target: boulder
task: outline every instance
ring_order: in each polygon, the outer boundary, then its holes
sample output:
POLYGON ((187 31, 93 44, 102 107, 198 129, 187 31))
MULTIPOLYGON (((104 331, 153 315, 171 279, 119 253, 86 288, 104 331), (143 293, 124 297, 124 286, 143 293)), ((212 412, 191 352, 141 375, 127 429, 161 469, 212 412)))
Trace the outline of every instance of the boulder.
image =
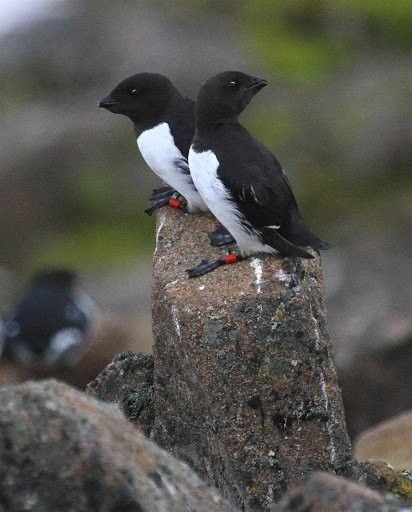
POLYGON ((253 257, 236 264, 225 266, 197 279, 189 279, 185 270, 196 265, 202 258, 215 259, 221 256, 221 250, 210 247, 207 234, 216 228, 216 221, 208 216, 186 215, 165 209, 158 214, 157 243, 154 259, 154 276, 152 309, 155 365, 154 382, 155 404, 154 439, 174 455, 188 462, 201 476, 214 483, 231 502, 243 510, 269 510, 291 482, 314 470, 339 471, 351 458, 351 449, 346 430, 340 390, 338 385, 326 323, 321 264, 318 253, 313 260, 278 258, 273 256, 253 257))
POLYGON ((386 494, 390 493, 409 505, 412 505, 412 472, 396 470, 391 467, 386 463, 373 461, 361 462, 353 460, 340 472, 340 476, 344 476, 354 482, 359 483, 379 492, 386 494))
POLYGON ((139 427, 143 430, 146 436, 150 436, 152 429, 154 417, 153 374, 153 356, 146 354, 135 354, 131 352, 125 352, 116 356, 110 364, 91 382, 87 385, 85 392, 90 395, 105 401, 118 404, 128 418, 139 427))
POLYGON ((368 429, 360 434, 357 438, 354 445, 354 452, 357 459, 361 461, 373 460, 374 461, 384 461, 388 463, 393 467, 399 469, 408 469, 412 470, 412 411, 408 411, 368 429))
POLYGON ((301 483, 293 485, 274 508, 272 512, 403 512, 408 512, 403 506, 390 498, 386 498, 374 491, 362 485, 356 484, 344 478, 321 472, 314 472, 312 475, 301 483))
POLYGON ((234 512, 233 508, 220 497, 215 489, 208 487, 183 463, 178 461, 150 441, 123 416, 116 406, 105 404, 57 381, 39 381, 0 388, 0 512, 30 511, 35 512, 154 512, 234 512))

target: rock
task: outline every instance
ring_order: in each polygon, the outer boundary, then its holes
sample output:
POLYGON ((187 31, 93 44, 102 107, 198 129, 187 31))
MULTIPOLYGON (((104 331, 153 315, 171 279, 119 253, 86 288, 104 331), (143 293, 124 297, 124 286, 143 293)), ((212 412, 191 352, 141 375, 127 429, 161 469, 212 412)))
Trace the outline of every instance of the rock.
POLYGON ((314 472, 311 476, 301 483, 293 485, 273 509, 273 512, 393 512, 400 511, 406 512, 407 510, 391 499, 385 498, 378 493, 358 484, 353 483, 344 478, 321 472, 314 472))
POLYGON ((143 430, 146 436, 150 436, 153 424, 154 416, 153 381, 153 356, 145 354, 134 354, 130 351, 117 355, 109 365, 91 382, 87 385, 85 392, 90 395, 105 401, 119 404, 125 415, 133 422, 143 430))
POLYGON ((412 411, 409 411, 377 425, 361 433, 356 440, 354 447, 354 452, 357 459, 361 461, 373 460, 374 461, 384 461, 388 463, 393 467, 399 469, 412 469, 412 411))
POLYGON ((222 267, 198 279, 188 279, 185 269, 195 266, 203 258, 218 258, 221 251, 209 246, 207 234, 216 227, 215 221, 209 217, 164 210, 158 215, 157 246, 154 260, 153 317, 155 369, 155 415, 154 438, 164 447, 190 464, 199 474, 215 484, 229 500, 243 510, 268 510, 292 481, 316 469, 336 471, 352 458, 326 324, 320 258, 316 255, 315 260, 281 259, 272 256, 251 258, 235 265, 222 267))
POLYGON ((390 493, 396 496, 409 505, 412 505, 412 472, 395 470, 386 463, 382 462, 359 462, 354 460, 343 469, 341 475, 357 483, 360 483, 383 493, 390 493))
POLYGON ((352 440, 368 427, 394 416, 406 410, 412 409, 412 385, 411 372, 412 350, 412 336, 389 346, 385 346, 378 348, 371 348, 366 352, 358 353, 351 363, 346 367, 342 367, 338 372, 343 394, 348 430, 352 440))
POLYGON ((61 383, 54 381, 41 381, 0 388, 0 510, 10 512, 26 511, 39 512, 63 511, 68 512, 234 512, 233 508, 220 498, 215 489, 207 487, 186 465, 178 461, 144 437, 140 431, 127 421, 117 407, 103 403, 61 383))

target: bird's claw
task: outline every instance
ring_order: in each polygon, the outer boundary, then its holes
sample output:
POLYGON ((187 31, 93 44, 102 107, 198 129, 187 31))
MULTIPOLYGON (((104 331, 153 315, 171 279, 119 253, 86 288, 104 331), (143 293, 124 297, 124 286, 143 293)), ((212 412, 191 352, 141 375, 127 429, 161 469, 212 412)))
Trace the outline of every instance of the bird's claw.
POLYGON ((228 230, 222 226, 221 226, 213 232, 208 234, 210 241, 210 245, 217 247, 221 246, 235 243, 235 240, 228 230))
POLYGON ((152 203, 150 207, 149 207, 144 210, 148 215, 152 215, 155 210, 165 206, 169 206, 176 209, 179 209, 185 213, 188 213, 186 200, 179 194, 171 188, 169 186, 171 194, 170 196, 169 191, 164 191, 164 197, 162 198, 159 192, 159 199, 152 199, 152 203))
POLYGON ((218 267, 222 265, 229 264, 233 264, 243 259, 240 255, 235 252, 233 252, 229 249, 228 253, 223 257, 213 261, 207 260, 202 260, 200 264, 196 268, 186 270, 189 278, 199 277, 214 270, 218 267))
POLYGON ((168 186, 162 186, 164 187, 160 187, 153 189, 150 197, 150 201, 156 201, 164 199, 168 199, 172 197, 177 192, 172 187, 168 186))
POLYGON ((164 198, 166 199, 161 199, 156 201, 152 201, 152 205, 143 211, 149 215, 151 215, 155 212, 154 211, 169 204, 169 198, 164 198))
POLYGON ((223 263, 222 262, 222 261, 223 260, 219 259, 214 261, 207 260, 203 260, 195 267, 191 269, 187 269, 186 272, 188 273, 188 277, 191 278, 199 277, 214 270, 223 263))

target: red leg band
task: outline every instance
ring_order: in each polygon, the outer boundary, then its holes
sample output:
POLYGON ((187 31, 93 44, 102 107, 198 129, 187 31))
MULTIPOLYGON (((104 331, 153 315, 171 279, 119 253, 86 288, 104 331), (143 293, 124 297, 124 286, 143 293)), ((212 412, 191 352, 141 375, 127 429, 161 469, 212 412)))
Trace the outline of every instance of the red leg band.
POLYGON ((179 209, 180 208, 182 203, 180 199, 173 197, 171 197, 168 202, 168 205, 173 208, 179 209))
POLYGON ((226 264, 232 264, 237 262, 238 260, 238 255, 235 253, 230 253, 226 255, 225 255, 223 259, 226 264))

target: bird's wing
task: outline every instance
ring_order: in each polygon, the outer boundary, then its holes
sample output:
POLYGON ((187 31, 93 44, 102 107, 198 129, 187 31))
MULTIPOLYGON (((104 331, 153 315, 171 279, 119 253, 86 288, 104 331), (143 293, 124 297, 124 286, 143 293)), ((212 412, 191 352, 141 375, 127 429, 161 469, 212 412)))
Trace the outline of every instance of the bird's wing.
POLYGON ((271 173, 267 172, 262 172, 262 169, 250 165, 244 164, 242 169, 236 175, 225 175, 223 182, 230 192, 237 204, 240 211, 251 224, 257 228, 280 229, 286 222, 290 213, 290 209, 297 209, 296 202, 288 182, 282 170, 271 173))
POLYGON ((282 254, 298 256, 305 258, 314 258, 311 254, 289 241, 281 235, 282 229, 289 221, 291 213, 300 216, 296 201, 288 181, 280 165, 276 162, 278 167, 263 168, 244 163, 239 166, 236 175, 222 172, 221 179, 235 201, 239 211, 248 223, 261 232, 262 240, 276 249, 282 254))

